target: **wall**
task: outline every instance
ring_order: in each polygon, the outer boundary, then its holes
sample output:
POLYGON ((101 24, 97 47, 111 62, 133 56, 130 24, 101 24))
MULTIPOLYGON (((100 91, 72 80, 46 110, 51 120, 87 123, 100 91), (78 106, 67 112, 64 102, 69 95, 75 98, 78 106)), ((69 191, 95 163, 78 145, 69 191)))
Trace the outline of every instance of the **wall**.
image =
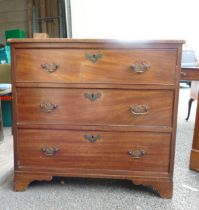
POLYGON ((182 1, 180 0, 162 0, 164 1, 156 0, 71 0, 72 16, 72 32, 74 38, 104 38, 139 39, 186 39, 192 45, 199 47, 199 30, 197 29, 198 25, 198 13, 197 0, 182 1))
POLYGON ((5 43, 5 38, 4 40, 3 34, 5 30, 14 29, 18 28, 24 30, 26 33, 27 31, 27 5, 26 0, 0 0, 0 43, 5 43))

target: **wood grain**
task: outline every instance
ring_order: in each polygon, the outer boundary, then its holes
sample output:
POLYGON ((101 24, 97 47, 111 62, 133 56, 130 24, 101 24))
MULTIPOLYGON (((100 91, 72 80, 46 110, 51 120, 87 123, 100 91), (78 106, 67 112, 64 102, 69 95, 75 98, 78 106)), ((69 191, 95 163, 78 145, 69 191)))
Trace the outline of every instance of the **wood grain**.
POLYGON ((172 181, 174 162, 176 126, 182 45, 182 40, 121 41, 117 40, 57 39, 23 39, 18 41, 14 39, 11 43, 12 49, 12 68, 14 132, 15 182, 15 190, 25 190, 29 183, 35 180, 49 180, 54 176, 88 177, 95 178, 129 179, 135 183, 150 186, 157 189, 161 197, 168 198, 172 196, 173 185, 172 181), (142 63, 136 70, 148 70, 141 73, 134 72, 136 63, 142 63), (94 62, 85 54, 93 54, 99 59, 94 62), (147 112, 142 115, 136 115, 134 111, 139 112, 147 112))
POLYGON ((18 122, 33 123, 45 123, 49 124, 53 123, 64 124, 87 125, 131 125, 154 126, 168 126, 172 127, 173 103, 174 92, 169 90, 163 91, 143 90, 138 91, 134 90, 117 90, 95 89, 62 89, 44 88, 40 89, 36 88, 17 88, 17 99, 18 107, 17 111, 18 115, 18 122), (148 108, 148 113, 141 115, 136 115, 131 112, 131 105, 146 105, 148 108), (50 103, 58 105, 56 109, 49 113, 40 108, 41 103, 50 103), (85 97, 85 94, 102 94, 99 98, 94 101, 92 101, 85 97))
POLYGON ((3 141, 4 136, 3 135, 3 124, 2 113, 1 100, 0 98, 0 142, 3 141))
POLYGON ((25 191, 30 183, 33 181, 37 180, 38 181, 50 181, 52 180, 52 176, 47 175, 29 174, 15 173, 14 178, 14 190, 17 191, 25 191))
POLYGON ((145 172, 150 171, 155 171, 168 172, 169 162, 169 152, 171 137, 170 133, 158 133, 136 132, 113 132, 91 131, 72 131, 62 130, 56 131, 50 130, 20 129, 18 133, 20 140, 18 147, 19 157, 18 167, 21 168, 25 167, 28 168, 36 168, 41 171, 44 169, 59 170, 59 168, 64 168, 67 172, 67 168, 98 169, 116 170, 137 171, 141 171, 145 172), (130 150, 139 150, 141 149, 145 151, 145 153, 142 157, 135 159, 127 153, 130 150), (41 149, 46 147, 51 148, 59 148, 58 152, 51 156, 47 156, 41 149), (97 142, 89 142, 89 140, 85 138, 85 135, 91 135, 95 136, 99 134, 100 138, 95 141, 97 142))
POLYGON ((196 81, 194 80, 199 80, 198 77, 199 79, 199 68, 181 68, 181 80, 192 80, 196 81))
POLYGON ((162 51, 160 50, 130 50, 88 49, 77 50, 73 49, 18 49, 16 52, 16 82, 49 82, 72 83, 105 83, 136 84, 174 84, 176 79, 175 71, 176 61, 175 59, 176 55, 176 51, 171 49, 162 51), (137 62, 144 62, 150 65, 150 69, 143 73, 137 73, 130 67, 137 62), (41 67, 42 64, 47 64, 49 65, 56 64, 60 66, 54 73, 49 73, 41 67), (94 63, 86 58, 86 54, 100 54, 103 56, 99 60, 94 63))
POLYGON ((190 161, 190 169, 197 171, 199 171, 199 107, 198 109, 199 105, 199 99, 197 102, 197 110, 196 114, 195 125, 193 139, 191 152, 190 161))
POLYGON ((60 38, 49 38, 44 40, 42 39, 37 40, 29 38, 19 39, 18 39, 12 38, 14 39, 9 39, 9 42, 17 44, 18 43, 25 43, 23 44, 32 43, 49 43, 53 44, 56 43, 60 43, 63 45, 64 43, 68 44, 69 43, 87 43, 85 44, 91 43, 95 43, 93 44, 99 43, 100 45, 107 44, 111 43, 114 48, 114 46, 127 45, 129 49, 130 46, 135 46, 148 45, 148 47, 153 48, 162 48, 162 44, 167 44, 164 46, 168 46, 165 48, 170 48, 171 44, 173 47, 171 48, 179 47, 186 42, 184 41, 186 40, 174 40, 170 39, 164 40, 163 39, 159 40, 135 40, 131 39, 126 40, 116 39, 88 39, 60 38), (152 45, 153 47, 149 46, 152 45))
POLYGON ((173 182, 170 180, 165 180, 167 181, 163 180, 163 181, 160 179, 153 179, 155 180, 145 179, 146 180, 142 179, 136 179, 132 181, 133 183, 137 185, 141 185, 153 187, 154 191, 158 193, 160 196, 160 197, 169 199, 172 198, 173 192, 173 182))

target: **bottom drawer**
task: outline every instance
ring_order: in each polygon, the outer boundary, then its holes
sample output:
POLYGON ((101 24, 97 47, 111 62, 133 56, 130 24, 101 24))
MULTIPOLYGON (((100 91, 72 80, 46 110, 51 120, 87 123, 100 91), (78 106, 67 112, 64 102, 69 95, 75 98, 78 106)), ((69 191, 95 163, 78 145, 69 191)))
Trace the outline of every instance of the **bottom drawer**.
POLYGON ((24 168, 53 169, 65 169, 69 168, 82 169, 99 169, 118 170, 137 171, 168 172, 169 166, 171 135, 170 133, 137 132, 125 132, 90 131, 79 131, 57 130, 20 129, 18 132, 18 139, 17 143, 18 159, 17 163, 19 168, 24 168))

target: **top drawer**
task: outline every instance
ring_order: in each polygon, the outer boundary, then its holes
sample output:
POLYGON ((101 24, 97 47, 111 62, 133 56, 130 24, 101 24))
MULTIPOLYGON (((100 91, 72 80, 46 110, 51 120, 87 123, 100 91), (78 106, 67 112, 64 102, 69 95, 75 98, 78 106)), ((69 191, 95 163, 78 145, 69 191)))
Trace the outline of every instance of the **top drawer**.
POLYGON ((176 50, 168 49, 161 50, 153 49, 96 49, 49 49, 16 49, 15 59, 16 81, 19 82, 39 82, 72 83, 100 83, 123 84, 175 84, 176 78, 176 50))

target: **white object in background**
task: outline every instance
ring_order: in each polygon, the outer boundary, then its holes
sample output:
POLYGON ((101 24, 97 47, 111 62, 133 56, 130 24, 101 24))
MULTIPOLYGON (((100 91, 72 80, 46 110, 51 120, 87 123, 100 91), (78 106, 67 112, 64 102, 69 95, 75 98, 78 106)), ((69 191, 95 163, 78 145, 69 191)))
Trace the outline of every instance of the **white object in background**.
POLYGON ((11 84, 3 83, 1 83, 0 86, 0 90, 5 90, 11 88, 11 84))
POLYGON ((197 81, 192 81, 191 83, 190 94, 190 98, 194 99, 195 100, 199 99, 198 98, 199 84, 199 82, 197 81))

